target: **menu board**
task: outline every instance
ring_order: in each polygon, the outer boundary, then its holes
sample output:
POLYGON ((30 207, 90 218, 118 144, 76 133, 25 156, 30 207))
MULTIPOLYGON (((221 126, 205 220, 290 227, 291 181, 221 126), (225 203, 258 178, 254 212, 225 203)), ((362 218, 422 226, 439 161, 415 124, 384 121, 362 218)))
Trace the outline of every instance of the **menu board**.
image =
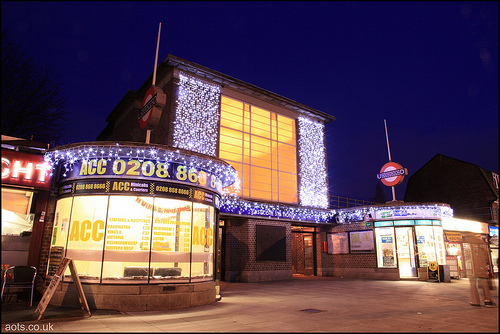
POLYGON ((369 252, 374 251, 373 229, 368 231, 362 231, 350 232, 350 246, 352 252, 369 252))
POLYGON ((327 235, 328 247, 328 253, 331 254, 347 254, 349 253, 349 249, 348 236, 347 232, 342 232, 344 233, 337 233, 329 234, 327 235))

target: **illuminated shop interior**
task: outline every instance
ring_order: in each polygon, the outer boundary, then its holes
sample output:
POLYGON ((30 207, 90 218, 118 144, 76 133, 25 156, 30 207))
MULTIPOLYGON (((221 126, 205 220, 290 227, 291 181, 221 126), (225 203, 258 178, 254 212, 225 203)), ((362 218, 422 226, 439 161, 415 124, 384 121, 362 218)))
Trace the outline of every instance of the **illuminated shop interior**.
POLYGON ((213 257, 214 245, 215 209, 208 205, 166 198, 119 195, 92 195, 68 197, 58 200, 56 208, 49 271, 55 271, 64 256, 74 259, 81 281, 109 283, 141 283, 159 281, 192 282, 213 279, 214 269, 213 257))
MULTIPOLYGON (((188 156, 178 151, 138 144, 134 146, 100 143, 96 145, 73 145, 46 153, 46 159, 55 165, 54 173, 59 181, 59 188, 55 211, 48 270, 49 277, 56 271, 64 257, 74 259, 81 282, 96 283, 182 283, 214 280, 214 268, 215 230, 220 204, 220 188, 233 183, 237 175, 233 168, 220 160, 197 156, 188 156)), ((71 276, 68 268, 64 276, 71 276)))
POLYGON ((32 228, 34 215, 32 212, 32 208, 35 192, 24 189, 18 189, 2 187, 2 212, 1 217, 2 235, 20 235, 24 232, 29 232, 32 228))

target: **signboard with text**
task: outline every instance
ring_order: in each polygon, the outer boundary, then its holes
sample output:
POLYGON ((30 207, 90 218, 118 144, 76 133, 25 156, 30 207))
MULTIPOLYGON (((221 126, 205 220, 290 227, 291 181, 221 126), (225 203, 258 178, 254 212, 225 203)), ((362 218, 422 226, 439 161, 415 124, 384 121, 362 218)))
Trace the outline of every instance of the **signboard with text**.
POLYGON ((44 156, 42 155, 23 153, 22 152, 6 150, 2 149, 1 153, 2 165, 2 183, 20 186, 25 186, 37 188, 49 189, 51 177, 50 178, 51 167, 52 166, 44 162, 44 156))
POLYGON ((377 174, 377 177, 384 185, 393 187, 399 185, 404 180, 404 176, 408 174, 407 169, 402 167, 400 164, 393 162, 387 162, 381 169, 379 174, 377 174))
POLYGON ((195 187, 170 182, 144 181, 129 179, 94 179, 90 180, 85 180, 69 182, 60 185, 58 192, 58 196, 62 197, 74 195, 91 194, 118 194, 144 196, 166 195, 171 198, 183 199, 212 205, 218 208, 220 207, 220 196, 214 192, 208 191, 195 187))
POLYGON ((76 161, 73 165, 72 170, 66 172, 58 178, 60 181, 77 179, 82 180, 86 178, 128 178, 163 181, 174 181, 199 186, 220 192, 222 188, 222 183, 220 178, 210 172, 190 167, 184 164, 172 162, 170 163, 144 159, 132 159, 127 161, 123 159, 110 160, 104 159, 89 159, 91 160, 76 161))

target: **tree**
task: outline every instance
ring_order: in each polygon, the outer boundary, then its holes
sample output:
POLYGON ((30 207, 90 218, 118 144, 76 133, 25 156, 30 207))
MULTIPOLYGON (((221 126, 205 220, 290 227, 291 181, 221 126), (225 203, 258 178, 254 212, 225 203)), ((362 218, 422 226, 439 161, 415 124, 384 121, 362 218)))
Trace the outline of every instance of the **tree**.
POLYGON ((21 43, 17 43, 11 40, 2 27, 1 44, 1 96, 2 122, 1 126, 2 134, 25 139, 30 139, 48 143, 54 143, 59 140, 67 121, 67 105, 60 88, 61 84, 54 76, 53 72, 47 67, 43 67, 33 61, 32 57, 26 54, 21 43))

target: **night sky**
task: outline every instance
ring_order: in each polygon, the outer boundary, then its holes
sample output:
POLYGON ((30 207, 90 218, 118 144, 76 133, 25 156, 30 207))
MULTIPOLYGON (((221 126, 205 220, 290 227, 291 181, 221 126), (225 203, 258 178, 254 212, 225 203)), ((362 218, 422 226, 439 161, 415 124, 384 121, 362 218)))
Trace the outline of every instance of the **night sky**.
MULTIPOLYGON (((153 71, 159 22, 162 24, 158 63, 170 54, 215 70, 332 115, 337 119, 326 126, 330 194, 366 200, 374 197, 379 169, 389 160, 384 125, 386 118, 392 159, 401 164, 412 175, 438 153, 474 164, 498 173, 499 150, 498 59, 498 2, 47 2, 1 1, 2 26, 13 40, 22 42, 24 50, 37 62, 52 69, 61 81, 72 121, 65 130, 61 144, 94 141, 107 124, 104 120, 129 89, 137 90, 153 71)), ((403 200, 408 176, 396 189, 396 199, 403 200)), ((384 186, 387 200, 393 199, 390 188, 384 186)))

